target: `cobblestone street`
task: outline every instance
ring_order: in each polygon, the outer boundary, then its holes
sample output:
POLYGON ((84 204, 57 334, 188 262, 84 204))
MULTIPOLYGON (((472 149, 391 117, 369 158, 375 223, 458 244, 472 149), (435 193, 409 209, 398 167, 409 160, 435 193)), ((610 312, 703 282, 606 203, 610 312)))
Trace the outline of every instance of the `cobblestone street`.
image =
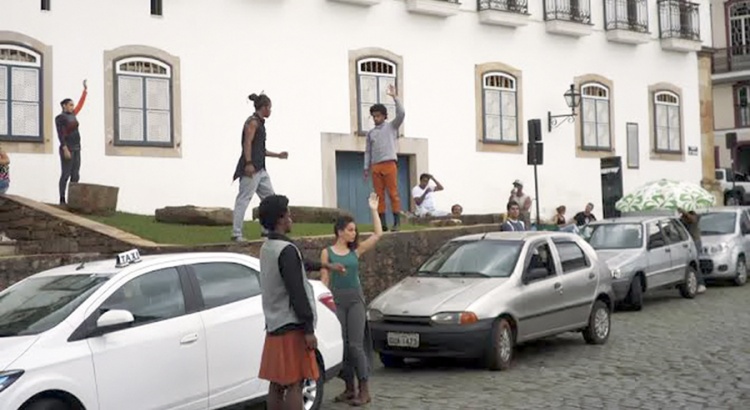
MULTIPOLYGON (((676 291, 662 291, 648 297, 642 312, 618 312, 613 316, 611 337, 605 346, 590 346, 585 344, 580 334, 569 334, 522 346, 517 351, 514 368, 506 372, 489 372, 472 363, 416 362, 404 369, 386 370, 377 359, 372 379, 374 399, 368 408, 375 409, 574 409, 623 408, 644 409, 750 409, 750 286, 742 288, 720 285, 708 288, 707 293, 693 300, 682 299, 676 291)), ((343 383, 338 379, 327 384, 323 409, 351 409, 347 404, 333 403, 333 397, 343 389, 343 383)))

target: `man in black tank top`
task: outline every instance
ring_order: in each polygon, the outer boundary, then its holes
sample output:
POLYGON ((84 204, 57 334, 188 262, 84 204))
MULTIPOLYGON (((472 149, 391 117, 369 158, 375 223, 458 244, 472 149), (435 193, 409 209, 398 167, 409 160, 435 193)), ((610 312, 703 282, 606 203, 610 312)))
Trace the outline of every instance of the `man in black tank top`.
POLYGON ((241 142, 242 146, 242 151, 235 169, 233 180, 239 179, 239 191, 234 205, 232 240, 241 242, 246 240, 243 236, 243 227, 245 214, 253 196, 257 193, 261 200, 275 194, 270 177, 266 170, 266 157, 273 157, 285 159, 289 156, 287 152, 274 153, 266 150, 266 138, 265 119, 271 115, 271 99, 264 94, 251 94, 248 98, 254 102, 255 113, 246 120, 243 129, 241 142))

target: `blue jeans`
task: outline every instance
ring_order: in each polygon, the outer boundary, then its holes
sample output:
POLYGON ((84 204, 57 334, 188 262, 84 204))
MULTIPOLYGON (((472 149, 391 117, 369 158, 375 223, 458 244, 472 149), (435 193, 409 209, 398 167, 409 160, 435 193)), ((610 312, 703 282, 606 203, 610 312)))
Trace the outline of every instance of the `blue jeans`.
POLYGON ((7 191, 9 187, 9 181, 7 180, 0 180, 0 194, 5 194, 7 191))
POLYGON ((699 265, 697 270, 696 277, 698 285, 705 285, 705 280, 702 273, 700 266, 700 257, 702 250, 702 241, 699 239, 694 241, 696 248, 698 256, 698 261, 699 265))

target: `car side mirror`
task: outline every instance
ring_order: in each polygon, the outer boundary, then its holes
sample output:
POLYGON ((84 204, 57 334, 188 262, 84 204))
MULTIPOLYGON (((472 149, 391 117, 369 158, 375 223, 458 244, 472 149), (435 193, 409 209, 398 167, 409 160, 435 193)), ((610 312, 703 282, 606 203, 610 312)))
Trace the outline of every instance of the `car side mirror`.
POLYGON ((528 270, 523 276, 523 280, 524 284, 527 284, 534 281, 545 278, 549 276, 549 272, 547 268, 543 267, 536 267, 528 270))
POLYGON ((100 334, 130 327, 135 321, 133 314, 127 310, 117 309, 113 309, 105 312, 97 319, 95 333, 100 334))

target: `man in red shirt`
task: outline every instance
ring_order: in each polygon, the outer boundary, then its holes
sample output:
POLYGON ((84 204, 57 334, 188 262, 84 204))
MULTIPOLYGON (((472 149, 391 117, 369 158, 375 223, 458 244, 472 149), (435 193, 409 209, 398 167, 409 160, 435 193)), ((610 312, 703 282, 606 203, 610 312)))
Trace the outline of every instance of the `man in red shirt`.
POLYGON ((60 104, 62 108, 62 112, 55 118, 55 122, 60 143, 59 153, 61 161, 61 176, 59 182, 59 196, 61 205, 66 204, 66 196, 68 181, 76 183, 80 180, 81 150, 81 139, 79 131, 79 125, 76 116, 82 109, 86 99, 87 93, 87 81, 83 80, 83 91, 77 105, 69 98, 64 99, 60 104))

